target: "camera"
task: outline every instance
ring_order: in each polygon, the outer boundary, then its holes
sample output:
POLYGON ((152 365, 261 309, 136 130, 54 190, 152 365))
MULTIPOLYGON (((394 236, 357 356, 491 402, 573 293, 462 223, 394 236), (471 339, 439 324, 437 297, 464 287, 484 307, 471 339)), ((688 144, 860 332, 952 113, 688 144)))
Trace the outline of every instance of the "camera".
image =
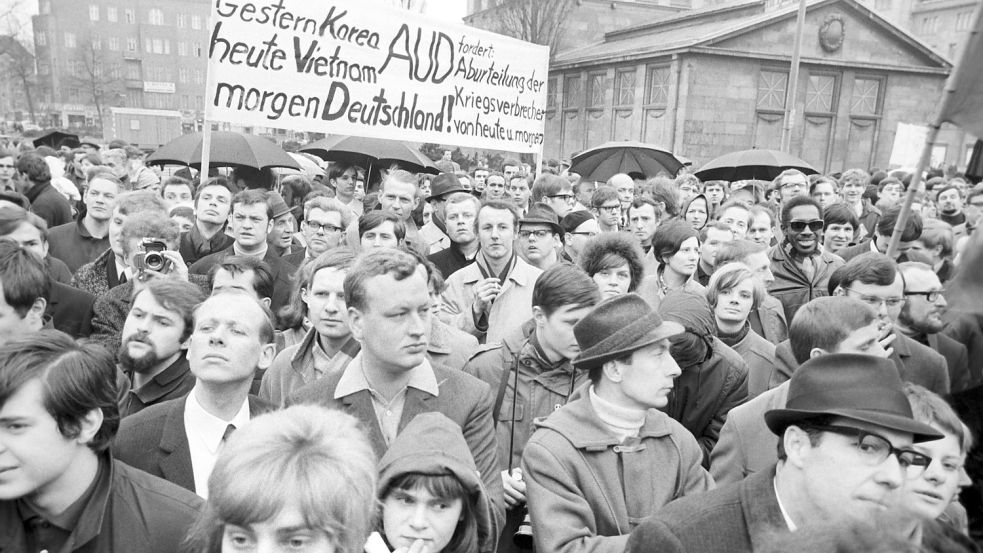
POLYGON ((143 271, 151 271, 161 273, 166 273, 170 268, 170 262, 160 253, 167 250, 167 245, 162 241, 150 238, 143 238, 141 243, 143 251, 139 252, 134 256, 133 263, 135 269, 143 271))
POLYGON ((513 535, 513 542, 516 547, 525 550, 533 550, 533 534, 530 514, 526 511, 521 523, 513 535))

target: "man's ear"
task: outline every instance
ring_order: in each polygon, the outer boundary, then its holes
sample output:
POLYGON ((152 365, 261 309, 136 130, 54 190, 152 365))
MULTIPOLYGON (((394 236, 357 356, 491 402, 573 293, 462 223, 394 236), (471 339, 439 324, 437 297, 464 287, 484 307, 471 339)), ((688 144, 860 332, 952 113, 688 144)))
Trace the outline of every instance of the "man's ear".
POLYGON ((353 307, 348 307, 348 325, 352 335, 356 340, 361 341, 364 335, 364 316, 359 310, 353 307))
POLYGON ((833 294, 835 296, 846 296, 846 291, 840 286, 838 286, 834 289, 833 294))
POLYGON ((97 408, 89 411, 79 419, 79 433, 75 440, 81 445, 86 445, 91 442, 101 427, 104 419, 103 411, 97 408))
POLYGON ((622 382, 624 375, 624 365, 616 361, 609 361, 603 364, 602 370, 604 377, 609 380, 616 383, 622 382))
POLYGON ((547 320, 547 316, 543 310, 540 306, 533 306, 532 310, 533 314, 533 318, 537 327, 538 328, 542 328, 545 324, 547 320))
POLYGON ((793 425, 788 427, 783 434, 782 439, 787 458, 786 462, 794 466, 801 468, 804 464, 804 460, 812 448, 812 445, 808 434, 801 428, 793 425))
POLYGON ((269 343, 261 346, 261 348, 258 363, 258 368, 264 370, 269 368, 277 354, 276 349, 276 343, 269 343))
POLYGON ((44 316, 47 305, 47 300, 42 297, 37 297, 25 317, 32 326, 38 329, 42 328, 44 321, 44 316))

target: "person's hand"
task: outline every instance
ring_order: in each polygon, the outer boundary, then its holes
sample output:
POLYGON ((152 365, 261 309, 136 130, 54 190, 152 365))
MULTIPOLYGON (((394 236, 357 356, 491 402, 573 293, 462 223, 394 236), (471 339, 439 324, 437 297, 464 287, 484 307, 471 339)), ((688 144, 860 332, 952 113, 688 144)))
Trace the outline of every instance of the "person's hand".
POLYGON ((507 471, 502 471, 501 474, 505 496, 505 500, 507 507, 515 507, 526 503, 526 484, 522 479, 522 472, 521 468, 514 468, 511 474, 507 471))
POLYGON ((890 357, 895 352, 891 344, 896 340, 897 336, 895 332, 891 331, 881 338, 879 340, 880 346, 884 349, 885 353, 883 355, 884 359, 890 357))
POLYGON ((175 276, 179 279, 186 282, 189 281, 189 271, 187 266, 179 252, 172 250, 167 250, 160 252, 170 265, 168 273, 175 276))
POLYGON ((428 547, 423 540, 417 538, 410 546, 406 547, 397 548, 393 553, 430 553, 428 547))
POLYGON ((476 314, 487 313, 490 309, 491 304, 501 292, 501 285, 498 279, 493 277, 489 277, 475 283, 474 288, 475 296, 474 309, 476 314))

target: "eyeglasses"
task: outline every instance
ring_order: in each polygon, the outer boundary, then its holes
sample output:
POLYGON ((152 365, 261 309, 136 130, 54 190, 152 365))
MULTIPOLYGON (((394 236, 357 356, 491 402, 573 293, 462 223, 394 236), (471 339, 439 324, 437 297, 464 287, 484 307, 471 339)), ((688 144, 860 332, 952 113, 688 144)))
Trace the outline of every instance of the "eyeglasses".
POLYGON ((818 220, 804 221, 789 221, 789 228, 795 232, 803 232, 808 227, 813 233, 817 233, 824 228, 824 221, 817 219, 818 220))
POLYGON ((857 299, 875 308, 876 308, 883 303, 887 308, 896 308, 904 302, 904 297, 897 297, 881 298, 874 296, 865 295, 848 288, 844 288, 845 291, 857 294, 856 300, 857 299))
POLYGON ((904 296, 925 296, 926 300, 931 303, 938 301, 938 299, 944 296, 945 290, 941 289, 942 290, 924 291, 908 291, 904 292, 904 296))
POLYGON ((528 239, 532 236, 534 236, 538 239, 543 239, 553 234, 553 231, 542 229, 530 231, 531 230, 521 230, 517 233, 520 239, 528 239))
POLYGON ((880 435, 857 428, 831 425, 807 425, 805 427, 850 437, 856 439, 855 446, 860 457, 867 466, 877 466, 887 460, 890 455, 895 455, 907 478, 918 478, 932 462, 932 458, 928 456, 912 450, 906 450, 895 448, 890 441, 880 435))
POLYGON ((793 188, 798 189, 806 189, 806 183, 796 182, 788 182, 782 184, 781 187, 783 189, 789 189, 793 188))
POLYGON ((343 230, 342 228, 329 223, 325 224, 320 223, 315 221, 310 221, 308 220, 303 222, 313 231, 317 232, 322 230, 327 233, 332 232, 339 232, 343 230))
POLYGON ((610 212, 620 212, 621 208, 620 204, 616 204, 618 205, 603 205, 597 208, 598 210, 610 212))
POLYGON ((569 203, 573 202, 576 196, 572 194, 558 194, 556 195, 551 195, 545 196, 552 199, 561 199, 569 203))

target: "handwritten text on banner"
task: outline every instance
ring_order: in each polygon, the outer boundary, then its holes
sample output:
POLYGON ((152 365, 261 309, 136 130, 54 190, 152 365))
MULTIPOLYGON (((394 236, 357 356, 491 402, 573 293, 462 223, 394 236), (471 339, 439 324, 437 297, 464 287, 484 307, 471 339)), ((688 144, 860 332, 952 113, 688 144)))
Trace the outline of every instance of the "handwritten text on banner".
POLYGON ((287 0, 216 0, 212 7, 206 116, 245 125, 286 128, 297 130, 471 146, 536 153, 542 149, 549 49, 459 24, 433 23, 422 15, 370 2, 287 0))

